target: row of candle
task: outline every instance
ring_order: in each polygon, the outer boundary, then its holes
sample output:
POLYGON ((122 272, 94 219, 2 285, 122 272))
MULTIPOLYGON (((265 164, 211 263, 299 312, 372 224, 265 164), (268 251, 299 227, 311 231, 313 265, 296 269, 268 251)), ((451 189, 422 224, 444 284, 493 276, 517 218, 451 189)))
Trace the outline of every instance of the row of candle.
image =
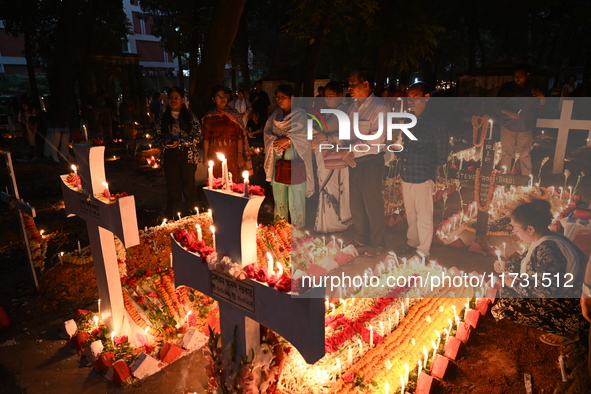
MULTIPOLYGON (((222 190, 230 193, 232 185, 233 184, 232 173, 228 171, 227 160, 221 152, 216 154, 221 163, 222 167, 222 190)), ((214 162, 210 160, 208 163, 208 184, 210 189, 213 190, 213 184, 214 180, 213 175, 213 170, 214 162)), ((248 189, 249 183, 249 172, 244 170, 242 174, 243 178, 244 188, 243 197, 249 197, 249 193, 248 189)))

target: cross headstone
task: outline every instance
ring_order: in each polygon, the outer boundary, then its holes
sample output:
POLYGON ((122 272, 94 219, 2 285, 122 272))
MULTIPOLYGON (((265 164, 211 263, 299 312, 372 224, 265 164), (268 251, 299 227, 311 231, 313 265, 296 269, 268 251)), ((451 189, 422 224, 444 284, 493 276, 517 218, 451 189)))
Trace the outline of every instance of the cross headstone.
POLYGON ((139 234, 135 206, 135 200, 133 196, 120 197, 114 202, 107 203, 97 199, 95 195, 103 192, 105 179, 104 160, 105 146, 92 146, 84 144, 74 144, 74 151, 78 165, 78 172, 81 178, 82 190, 77 190, 69 186, 66 181, 67 175, 61 175, 62 182, 61 186, 65 204, 66 213, 70 216, 76 215, 86 221, 89 239, 92 251, 94 267, 101 301, 101 313, 105 315, 104 323, 119 335, 131 335, 131 330, 124 305, 118 267, 114 235, 120 239, 126 248, 139 244, 139 234))
POLYGON ((0 192, 1 199, 12 207, 16 208, 18 212, 18 217, 22 235, 23 237, 31 274, 34 284, 37 289, 39 288, 37 277, 34 266, 30 246, 26 232, 26 228, 23 216, 21 215, 24 213, 34 218, 36 214, 35 208, 21 200, 16 181, 13 164, 12 163, 11 152, 4 152, 8 173, 11 184, 12 194, 0 192))
MULTIPOLYGON (((176 285, 187 285, 217 300, 219 304, 221 330, 223 347, 234 340, 234 331, 236 326, 237 357, 253 355, 251 351, 260 347, 260 323, 281 335, 297 348, 308 363, 314 363, 325 355, 324 302, 325 288, 314 288, 303 297, 280 292, 266 285, 250 279, 242 281, 209 269, 196 254, 186 251, 172 237, 172 246, 176 285)), ((259 196, 252 196, 245 198, 238 194, 204 189, 213 213, 213 219, 216 226, 216 242, 218 254, 227 255, 244 266, 256 262, 256 221, 258 210, 264 198, 259 196)))
MULTIPOLYGON (((481 162, 481 170, 480 191, 479 196, 481 206, 486 204, 490 183, 490 179, 494 167, 495 147, 495 141, 492 139, 486 139, 482 147, 481 162)), ((502 174, 498 173, 496 177, 495 185, 528 186, 531 177, 523 175, 502 174)), ((476 236, 485 237, 487 233, 489 216, 488 209, 484 211, 478 210, 476 225, 476 236)), ((454 171, 450 169, 449 177, 461 180, 474 181, 476 177, 475 172, 460 170, 454 171)))
POLYGON ((563 172, 564 162, 569 131, 570 130, 589 130, 589 135, 586 143, 591 146, 591 120, 578 120, 572 119, 572 115, 574 100, 563 100, 560 119, 537 119, 536 127, 545 128, 557 128, 558 132, 553 167, 553 174, 559 174, 563 172))

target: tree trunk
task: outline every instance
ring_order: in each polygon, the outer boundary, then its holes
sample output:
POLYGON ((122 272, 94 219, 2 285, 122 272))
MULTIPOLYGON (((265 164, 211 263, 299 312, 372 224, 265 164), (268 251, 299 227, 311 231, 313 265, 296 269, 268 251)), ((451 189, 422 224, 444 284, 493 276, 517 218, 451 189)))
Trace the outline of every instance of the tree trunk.
POLYGON ((238 33, 235 39, 234 44, 238 66, 242 74, 244 88, 248 91, 250 91, 251 84, 250 77, 250 73, 248 61, 249 55, 248 51, 249 49, 249 40, 247 31, 246 26, 245 18, 243 17, 239 27, 238 33))
POLYGON ((75 95, 74 91, 75 83, 73 66, 75 51, 75 40, 71 37, 76 37, 78 33, 78 17, 80 6, 80 0, 62 0, 60 7, 59 18, 56 31, 56 51, 50 68, 48 77, 52 100, 51 109, 55 127, 65 127, 69 126, 69 119, 74 106, 75 95))
POLYGON ((326 33, 330 24, 332 9, 330 5, 326 5, 322 13, 319 26, 317 28, 313 43, 306 48, 305 59, 301 67, 300 79, 302 88, 302 97, 315 97, 314 85, 317 70, 325 40, 326 40, 326 33))
POLYGON ((24 34, 25 56, 30 88, 32 99, 36 104, 40 105, 39 98, 39 94, 36 80, 34 60, 33 50, 31 41, 32 39, 28 30, 24 34))
POLYGON ((209 100, 209 90, 212 86, 222 83, 224 70, 226 64, 231 50, 232 44, 236 36, 244 6, 246 0, 219 0, 215 5, 209 30, 205 40, 202 62, 200 64, 195 86, 190 103, 192 109, 198 116, 202 116, 206 111, 206 104, 209 100))

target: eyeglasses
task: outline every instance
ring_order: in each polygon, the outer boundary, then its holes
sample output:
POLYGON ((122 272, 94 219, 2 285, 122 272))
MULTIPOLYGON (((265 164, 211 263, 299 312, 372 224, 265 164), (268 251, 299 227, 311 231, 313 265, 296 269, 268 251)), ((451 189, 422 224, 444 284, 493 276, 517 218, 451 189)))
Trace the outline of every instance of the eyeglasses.
POLYGON ((275 99, 277 101, 281 101, 286 100, 290 97, 284 96, 276 96, 275 99))

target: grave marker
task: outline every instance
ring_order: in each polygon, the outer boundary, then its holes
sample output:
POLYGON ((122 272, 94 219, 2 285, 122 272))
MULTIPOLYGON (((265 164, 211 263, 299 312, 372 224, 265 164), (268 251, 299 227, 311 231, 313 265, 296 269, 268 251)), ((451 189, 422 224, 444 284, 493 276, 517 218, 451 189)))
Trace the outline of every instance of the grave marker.
POLYGON ((591 120, 578 120, 572 119, 572 115, 574 100, 564 100, 562 103, 562 107, 561 114, 559 119, 537 119, 536 127, 549 128, 554 128, 558 129, 555 153, 553 165, 553 174, 559 174, 563 172, 564 162, 569 131, 570 130, 589 130, 589 135, 587 139, 587 145, 591 146, 591 120))
POLYGON ((101 313, 105 314, 104 323, 109 327, 109 331, 114 331, 119 335, 128 335, 131 339, 131 329, 126 317, 126 312, 123 299, 114 239, 114 235, 118 236, 127 249, 140 243, 135 206, 135 200, 133 196, 120 197, 115 202, 107 203, 97 199, 95 195, 100 193, 105 189, 102 183, 106 181, 104 167, 104 146, 94 146, 78 144, 74 144, 74 151, 78 164, 78 172, 81 179, 82 187, 80 191, 70 188, 66 181, 68 175, 61 175, 61 185, 64 198, 66 213, 70 216, 76 215, 86 221, 89 239, 92 250, 94 267, 101 301, 101 313))
MULTIPOLYGON (((324 308, 324 300, 325 288, 313 288, 306 298, 280 292, 261 283, 248 279, 241 282, 219 272, 211 271, 198 255, 187 251, 172 238, 172 246, 176 286, 184 285, 189 286, 215 299, 219 304, 223 348, 234 339, 234 330, 236 326, 237 357, 251 355, 251 351, 260 347, 260 323, 278 333, 296 347, 308 363, 314 363, 325 355, 324 308)), ((260 196, 252 196, 245 198, 240 195, 221 191, 204 189, 211 207, 216 228, 216 237, 217 251, 219 255, 227 255, 244 266, 256 262, 256 220, 258 210, 264 198, 260 196)))
POLYGON ((35 270, 28 238, 26 232, 26 227, 22 213, 25 213, 33 218, 36 217, 36 212, 34 207, 26 203, 20 199, 20 193, 19 193, 11 157, 11 152, 4 152, 8 173, 11 184, 12 194, 0 192, 1 199, 12 207, 17 209, 17 214, 25 246, 28 261, 30 266, 30 270, 34 285, 38 290, 39 286, 35 270))
MULTIPOLYGON (((493 139, 486 139, 482 147, 481 162, 481 168, 480 191, 479 196, 481 205, 485 205, 487 200, 490 184, 490 180, 494 168, 495 142, 493 139)), ((503 174, 497 173, 495 182, 495 186, 499 185, 526 186, 530 183, 530 176, 521 175, 503 174)), ((478 210, 476 226, 476 235, 483 237, 487 235, 489 215, 488 209, 484 211, 478 210)), ((449 177, 460 180, 476 181, 476 172, 461 170, 449 170, 449 177)))

